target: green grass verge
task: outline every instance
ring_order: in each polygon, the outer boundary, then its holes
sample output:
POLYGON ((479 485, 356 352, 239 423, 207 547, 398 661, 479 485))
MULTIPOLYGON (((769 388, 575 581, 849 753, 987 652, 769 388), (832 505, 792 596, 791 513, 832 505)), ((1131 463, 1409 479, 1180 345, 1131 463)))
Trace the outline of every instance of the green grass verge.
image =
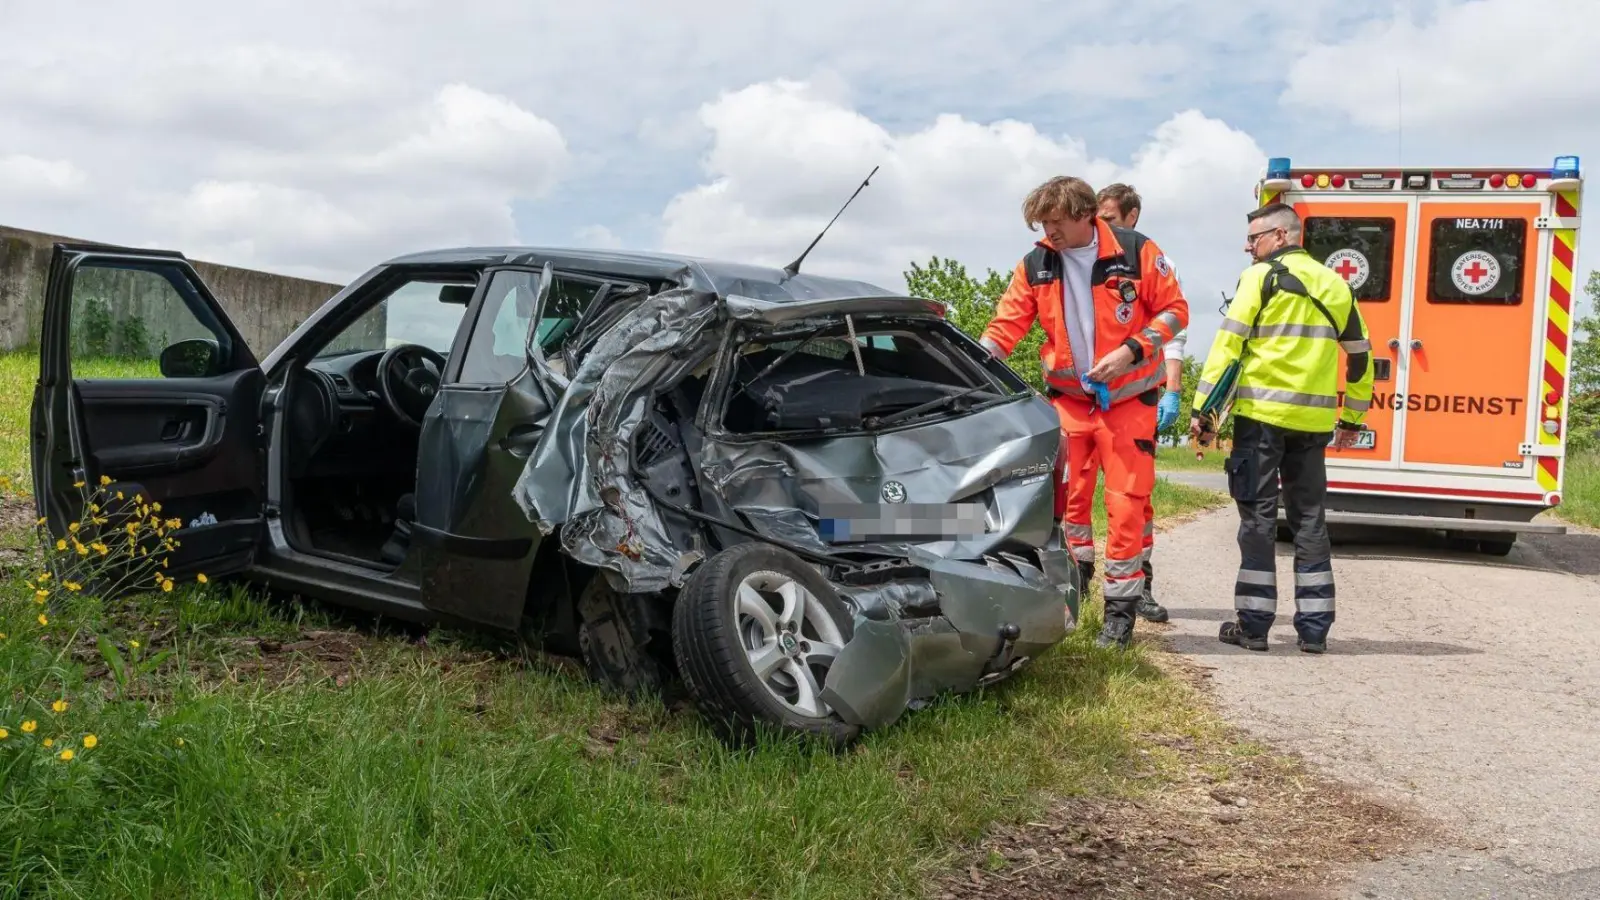
POLYGON ((1600 528, 1600 453, 1591 452, 1572 455, 1567 460, 1563 480, 1562 502, 1555 512, 1562 518, 1579 525, 1600 528))
POLYGON ((1222 472, 1226 452, 1213 447, 1204 449, 1204 459, 1196 460, 1194 448, 1187 446, 1172 447, 1162 446, 1158 448, 1157 466, 1159 471, 1165 470, 1222 472))

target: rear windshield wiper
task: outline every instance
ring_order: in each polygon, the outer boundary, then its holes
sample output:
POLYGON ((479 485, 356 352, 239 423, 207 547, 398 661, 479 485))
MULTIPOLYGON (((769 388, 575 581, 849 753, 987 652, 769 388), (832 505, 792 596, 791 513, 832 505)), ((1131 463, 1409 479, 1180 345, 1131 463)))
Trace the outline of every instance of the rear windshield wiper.
POLYGON ((872 427, 884 427, 946 404, 975 393, 988 391, 988 386, 982 385, 978 385, 890 414, 874 421, 872 427))

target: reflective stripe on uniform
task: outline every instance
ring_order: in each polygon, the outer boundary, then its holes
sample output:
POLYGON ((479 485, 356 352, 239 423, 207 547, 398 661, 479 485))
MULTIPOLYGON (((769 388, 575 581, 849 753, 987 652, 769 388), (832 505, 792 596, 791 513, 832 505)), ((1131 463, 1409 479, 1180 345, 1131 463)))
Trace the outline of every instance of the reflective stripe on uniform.
POLYGON ((1093 532, 1091 524, 1082 524, 1070 523, 1065 525, 1065 535, 1070 540, 1075 539, 1089 541, 1093 539, 1093 532))
POLYGON ((1250 337, 1255 338, 1282 337, 1336 339, 1338 334, 1331 326, 1323 325, 1289 324, 1278 324, 1280 325, 1259 326, 1250 337))
POLYGON ((1165 380, 1165 375, 1160 367, 1156 367, 1154 371, 1146 377, 1125 384, 1110 393, 1110 400, 1114 403, 1132 396, 1136 396, 1154 388, 1165 380))
POLYGON ((1333 597, 1323 598, 1303 598, 1297 597, 1295 601, 1296 611, 1303 613, 1335 613, 1335 601, 1333 597))
POLYGON ((1320 571, 1316 572, 1295 572, 1295 582, 1297 587, 1306 586, 1329 585, 1334 584, 1334 573, 1330 571, 1320 571))
POLYGON ((1093 562, 1095 559, 1095 546, 1092 543, 1084 545, 1076 545, 1071 548, 1074 559, 1078 562, 1093 562))
POLYGON ((1276 598, 1268 598, 1235 594, 1235 609, 1254 612, 1272 613, 1276 611, 1277 602, 1276 598))
POLYGON ((1288 390, 1240 386, 1235 394, 1239 399, 1261 401, 1316 408, 1336 408, 1338 404, 1337 396, 1322 396, 1288 390))
POLYGON ((1137 565, 1138 561, 1134 560, 1137 576, 1129 578, 1106 578, 1104 588, 1104 597, 1111 599, 1119 599, 1142 596, 1144 584, 1143 574, 1138 572, 1137 565))
POLYGON ((1259 585, 1276 586, 1276 571, 1261 571, 1245 569, 1240 569, 1236 576, 1237 583, 1259 585))
POLYGON ((1250 325, 1229 318, 1224 318, 1220 330, 1243 337, 1248 337, 1250 333, 1250 325))
POLYGON ((1355 353, 1370 352, 1371 348, 1370 340, 1364 339, 1359 340, 1341 341, 1340 346, 1348 353, 1354 354, 1355 353))
POLYGON ((1366 412, 1370 407, 1371 399, 1358 399, 1352 398, 1347 395, 1344 404, 1346 410, 1353 412, 1366 412))
POLYGON ((1196 392, 1198 394, 1208 395, 1214 390, 1215 385, 1207 381, 1202 380, 1197 383, 1196 392))

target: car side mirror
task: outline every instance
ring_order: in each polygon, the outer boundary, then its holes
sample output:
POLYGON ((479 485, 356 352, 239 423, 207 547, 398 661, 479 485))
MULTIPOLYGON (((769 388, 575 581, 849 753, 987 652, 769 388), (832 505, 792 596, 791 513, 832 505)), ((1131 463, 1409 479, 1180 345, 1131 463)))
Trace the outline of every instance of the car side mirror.
POLYGON ((159 369, 164 378, 191 378, 206 377, 217 373, 221 360, 221 347, 215 340, 199 338, 174 343, 163 350, 159 358, 159 369))

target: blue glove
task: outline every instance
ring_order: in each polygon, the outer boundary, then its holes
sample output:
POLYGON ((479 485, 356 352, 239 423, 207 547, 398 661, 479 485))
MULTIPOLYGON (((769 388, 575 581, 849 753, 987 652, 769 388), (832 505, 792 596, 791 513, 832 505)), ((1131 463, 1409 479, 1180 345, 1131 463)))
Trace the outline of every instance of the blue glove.
POLYGON ((1095 403, 1101 410, 1109 410, 1111 405, 1108 388, 1104 383, 1092 380, 1083 375, 1080 380, 1086 392, 1095 398, 1095 403))
POLYGON ((1167 390, 1160 399, 1158 406, 1158 431, 1164 431, 1175 422, 1179 414, 1181 399, 1179 392, 1167 390))

